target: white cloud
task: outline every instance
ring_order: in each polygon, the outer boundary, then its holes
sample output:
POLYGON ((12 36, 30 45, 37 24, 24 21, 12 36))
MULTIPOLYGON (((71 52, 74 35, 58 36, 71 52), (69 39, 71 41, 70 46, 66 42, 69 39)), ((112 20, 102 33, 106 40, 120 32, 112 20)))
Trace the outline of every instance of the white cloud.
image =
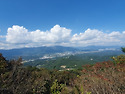
POLYGON ((83 33, 78 34, 80 35, 77 34, 73 35, 72 39, 70 40, 73 41, 79 41, 88 40, 92 40, 98 37, 101 37, 103 34, 104 33, 95 29, 94 30, 88 29, 83 33))
POLYGON ((0 49, 7 49, 9 46, 5 41, 1 40, 0 41, 0 49))
POLYGON ((8 29, 7 33, 8 32, 6 37, 6 41, 10 43, 27 43, 31 42, 46 43, 53 43, 66 41, 68 41, 66 40, 70 38, 70 34, 71 30, 69 29, 63 28, 65 27, 60 27, 59 25, 55 25, 50 31, 42 31, 38 30, 30 32, 25 28, 22 26, 21 27, 16 25, 15 24, 12 28, 8 28, 8 29))
POLYGON ((74 34, 71 40, 71 41, 74 45, 78 44, 76 45, 81 46, 96 45, 108 46, 111 45, 109 46, 114 45, 123 45, 125 39, 124 35, 125 37, 125 33, 123 32, 124 33, 117 32, 119 31, 115 32, 115 31, 108 34, 109 33, 105 33, 96 29, 90 30, 92 29, 88 29, 84 32, 79 34, 74 34))
POLYGON ((65 27, 60 27, 59 25, 55 25, 50 31, 46 31, 46 32, 38 30, 37 30, 33 32, 31 32, 31 37, 33 38, 32 41, 35 42, 41 42, 46 43, 50 42, 53 43, 67 41, 70 37, 71 30, 69 29, 63 28, 65 27))
POLYGON ((16 48, 31 47, 48 46, 60 45, 63 46, 70 46, 70 47, 74 46, 74 47, 94 45, 108 46, 119 45, 124 45, 125 43, 125 31, 121 32, 117 31, 114 31, 110 33, 106 33, 102 31, 95 29, 88 29, 84 32, 77 34, 71 35, 71 30, 64 27, 60 27, 59 25, 56 25, 48 31, 34 30, 36 31, 30 31, 22 26, 15 25, 10 28, 8 28, 6 37, 1 35, 0 36, 0 49, 9 49, 16 48), (5 37, 6 39, 6 41, 2 42, 5 37))
POLYGON ((28 30, 22 26, 19 26, 16 25, 12 26, 12 28, 8 28, 7 32, 6 41, 10 43, 25 43, 29 42, 29 38, 30 38, 28 30))

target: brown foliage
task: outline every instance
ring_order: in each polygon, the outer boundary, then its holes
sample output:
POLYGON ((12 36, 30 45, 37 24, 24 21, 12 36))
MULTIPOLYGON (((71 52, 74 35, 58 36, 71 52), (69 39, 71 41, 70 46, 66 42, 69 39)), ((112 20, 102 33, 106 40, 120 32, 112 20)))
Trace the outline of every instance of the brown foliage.
POLYGON ((0 54, 0 94, 56 94, 60 93, 61 94, 91 94, 125 94, 125 60, 123 57, 125 56, 119 56, 114 59, 114 61, 109 61, 99 62, 93 65, 84 65, 81 70, 64 71, 52 70, 42 69, 44 68, 39 69, 35 67, 31 67, 24 68, 21 63, 23 59, 19 58, 18 60, 14 60, 8 61, 0 54), (56 90, 54 93, 51 91, 56 90), (120 64, 119 62, 120 60, 120 64), (57 88, 58 86, 58 90, 57 88))
POLYGON ((125 73, 124 75, 125 71, 125 63, 114 65, 114 63, 110 61, 101 62, 97 63, 94 65, 90 67, 91 66, 84 66, 82 71, 83 73, 82 75, 75 80, 75 85, 80 88, 81 88, 82 85, 86 92, 88 91, 92 92, 92 94, 125 94, 125 73))

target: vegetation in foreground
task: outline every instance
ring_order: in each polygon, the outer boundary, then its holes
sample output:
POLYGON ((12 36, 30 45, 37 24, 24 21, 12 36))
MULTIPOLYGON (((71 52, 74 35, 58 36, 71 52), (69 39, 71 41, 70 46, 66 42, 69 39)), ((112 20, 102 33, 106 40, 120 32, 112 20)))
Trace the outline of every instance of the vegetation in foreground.
POLYGON ((24 68, 21 64, 21 58, 17 59, 19 60, 15 60, 7 61, 0 53, 0 94, 125 94, 125 55, 121 55, 116 57, 112 57, 112 59, 114 60, 110 61, 99 62, 93 65, 85 65, 81 67, 83 68, 78 70, 64 71, 59 71, 55 69, 51 70, 48 70, 43 68, 37 69, 39 68, 29 66, 29 67, 24 68))

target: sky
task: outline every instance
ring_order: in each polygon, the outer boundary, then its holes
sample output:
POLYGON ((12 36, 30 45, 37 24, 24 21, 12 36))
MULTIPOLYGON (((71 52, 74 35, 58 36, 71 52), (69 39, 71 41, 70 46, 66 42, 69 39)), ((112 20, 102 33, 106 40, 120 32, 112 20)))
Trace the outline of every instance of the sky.
POLYGON ((0 49, 10 49, 28 47, 52 46, 58 45, 62 46, 81 47, 93 45, 102 46, 125 46, 125 0, 0 0, 0 49))

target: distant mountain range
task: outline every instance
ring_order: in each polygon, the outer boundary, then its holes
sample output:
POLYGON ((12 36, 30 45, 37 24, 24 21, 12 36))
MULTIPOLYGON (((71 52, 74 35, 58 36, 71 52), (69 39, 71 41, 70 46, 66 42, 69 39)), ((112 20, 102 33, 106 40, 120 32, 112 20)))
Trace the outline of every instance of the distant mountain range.
POLYGON ((103 49, 104 50, 121 50, 121 46, 87 46, 85 47, 79 47, 80 50, 85 51, 95 51, 103 49))
POLYGON ((53 46, 49 47, 43 46, 44 47, 40 47, 28 48, 24 48, 16 49, 4 50, 0 50, 0 54, 1 52, 5 58, 6 57, 8 59, 14 59, 20 57, 20 56, 24 58, 25 59, 29 59, 41 57, 46 54, 61 53, 70 51, 68 52, 74 52, 80 50, 75 48, 69 47, 57 46, 53 46))
POLYGON ((76 48, 70 47, 57 46, 53 46, 49 47, 44 46, 42 47, 26 48, 15 49, 5 50, 0 50, 0 54, 1 52, 5 58, 6 57, 8 59, 14 59, 20 57, 20 56, 24 59, 29 59, 38 58, 44 56, 46 54, 62 53, 66 52, 70 52, 85 51, 94 51, 103 50, 101 51, 106 50, 118 50, 122 49, 118 46, 94 46, 80 47, 76 48))

